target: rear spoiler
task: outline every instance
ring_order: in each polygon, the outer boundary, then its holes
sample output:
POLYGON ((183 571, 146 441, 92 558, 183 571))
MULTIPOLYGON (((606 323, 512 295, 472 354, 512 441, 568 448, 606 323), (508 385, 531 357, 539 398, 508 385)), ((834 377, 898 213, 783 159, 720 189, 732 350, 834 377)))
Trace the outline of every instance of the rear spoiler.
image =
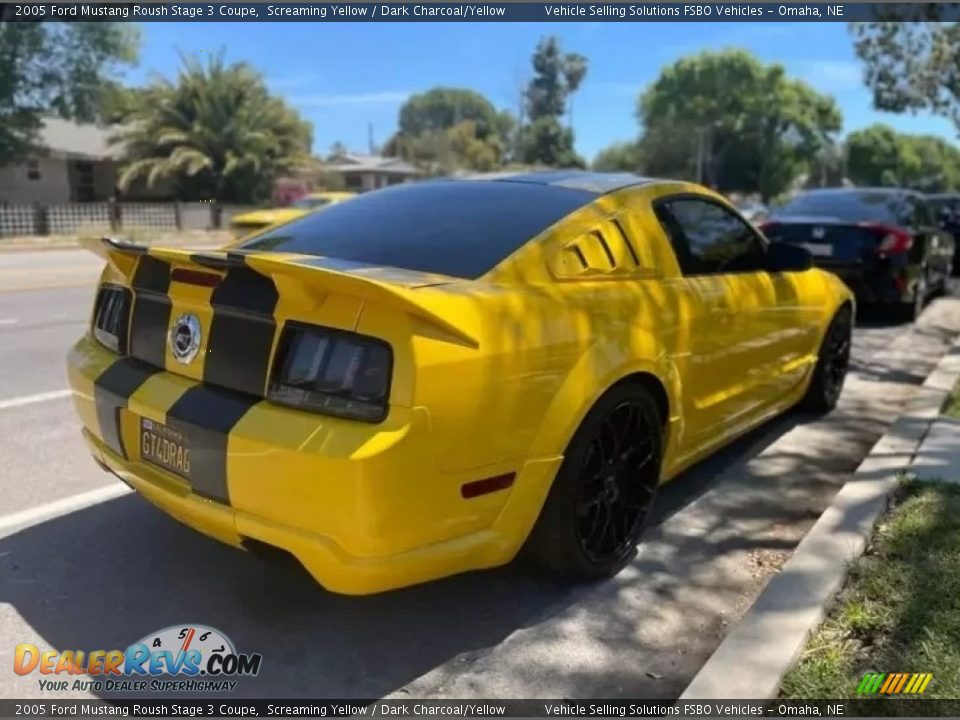
POLYGON ((227 271, 234 268, 248 268, 270 277, 280 286, 284 286, 319 302, 323 296, 332 291, 366 298, 373 301, 396 307, 440 330, 458 343, 473 348, 480 347, 477 338, 463 329, 452 315, 431 303, 429 308, 424 301, 428 299, 413 287, 384 281, 376 278, 296 262, 303 256, 274 253, 241 252, 229 250, 192 251, 186 249, 149 247, 104 237, 98 242, 82 241, 82 246, 98 255, 130 281, 139 257, 145 255, 179 265, 196 265, 217 271, 227 271))

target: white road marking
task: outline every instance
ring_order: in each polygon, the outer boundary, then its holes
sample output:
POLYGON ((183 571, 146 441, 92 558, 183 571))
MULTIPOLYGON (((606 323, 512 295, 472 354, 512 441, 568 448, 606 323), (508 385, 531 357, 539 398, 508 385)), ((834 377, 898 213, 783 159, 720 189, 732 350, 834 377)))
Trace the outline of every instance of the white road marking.
POLYGON ((43 393, 0 400, 0 410, 24 406, 31 404, 64 398, 70 395, 71 391, 67 389, 52 391, 43 393))
POLYGON ((2 318, 0 321, 0 326, 17 324, 19 321, 19 319, 13 318, 2 318))
POLYGON ((108 486, 75 495, 39 506, 11 514, 0 518, 0 532, 12 528, 32 525, 80 510, 84 508, 118 498, 133 492, 128 486, 118 482, 108 486))

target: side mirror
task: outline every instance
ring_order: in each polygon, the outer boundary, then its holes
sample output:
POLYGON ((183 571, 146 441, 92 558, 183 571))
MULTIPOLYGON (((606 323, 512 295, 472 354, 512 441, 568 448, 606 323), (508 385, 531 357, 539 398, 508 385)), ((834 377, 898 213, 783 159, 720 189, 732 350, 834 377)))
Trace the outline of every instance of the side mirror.
POLYGON ((768 247, 767 260, 767 269, 771 272, 801 272, 813 268, 813 256, 805 247, 784 242, 771 242, 768 247))

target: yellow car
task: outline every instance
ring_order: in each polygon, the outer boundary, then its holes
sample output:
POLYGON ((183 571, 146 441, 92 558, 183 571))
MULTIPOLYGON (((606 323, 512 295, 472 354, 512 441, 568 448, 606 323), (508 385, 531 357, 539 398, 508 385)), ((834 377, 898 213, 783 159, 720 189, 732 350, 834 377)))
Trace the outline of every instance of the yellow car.
POLYGON ((295 201, 286 207, 260 210, 239 214, 232 217, 230 221, 230 228, 235 236, 245 236, 267 227, 291 221, 304 215, 309 212, 332 205, 354 197, 356 193, 329 191, 309 194, 295 201))
POLYGON ((330 591, 369 594, 510 561, 520 552, 571 581, 608 576, 630 561, 659 484, 753 427, 799 403, 824 412, 836 404, 848 365, 853 308, 852 294, 836 276, 813 268, 806 249, 769 242, 721 197, 697 185, 614 174, 556 171, 406 184, 367 194, 260 234, 228 250, 202 252, 105 242, 96 247, 106 261, 89 331, 69 353, 69 382, 87 441, 97 462, 175 518, 214 538, 245 549, 279 548, 293 555, 330 591))

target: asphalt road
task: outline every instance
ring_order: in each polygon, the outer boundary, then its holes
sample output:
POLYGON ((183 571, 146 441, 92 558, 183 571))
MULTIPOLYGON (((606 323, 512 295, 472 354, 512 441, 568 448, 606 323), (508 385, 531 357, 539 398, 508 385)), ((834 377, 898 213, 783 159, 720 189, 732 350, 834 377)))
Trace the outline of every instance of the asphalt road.
POLYGON ((677 479, 661 493, 656 521, 633 563, 613 581, 575 589, 557 587, 513 567, 462 576, 365 599, 324 593, 298 568, 269 565, 192 532, 141 501, 96 467, 83 448, 65 386, 63 357, 88 320, 98 262, 79 250, 0 254, 0 592, 0 697, 83 697, 85 693, 44 693, 34 675, 22 677, 11 672, 14 645, 28 641, 44 648, 119 649, 155 630, 183 623, 203 623, 223 630, 241 651, 263 653, 261 675, 242 682, 236 694, 248 697, 555 697, 676 697, 768 580, 960 331, 960 298, 936 299, 915 327, 864 321, 856 330, 853 368, 838 411, 822 418, 792 414, 773 422, 677 479))

